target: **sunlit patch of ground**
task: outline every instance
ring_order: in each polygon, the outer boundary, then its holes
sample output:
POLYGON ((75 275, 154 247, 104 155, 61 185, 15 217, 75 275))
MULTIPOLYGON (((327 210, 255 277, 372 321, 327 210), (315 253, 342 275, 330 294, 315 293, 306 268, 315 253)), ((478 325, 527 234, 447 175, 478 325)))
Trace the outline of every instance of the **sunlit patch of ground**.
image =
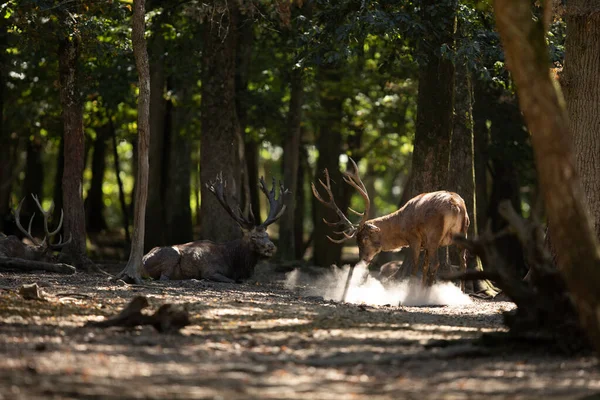
MULTIPOLYGON (((202 281, 150 282, 144 287, 111 285, 103 277, 80 274, 69 276, 37 274, 0 274, 0 361, 0 399, 93 398, 131 399, 136 398, 310 399, 487 398, 574 398, 600 391, 600 376, 596 358, 589 356, 568 357, 532 347, 485 349, 470 342, 485 332, 503 331, 501 312, 514 308, 511 302, 471 300, 446 306, 433 306, 440 301, 419 301, 419 306, 398 305, 395 298, 373 302, 371 295, 381 295, 383 286, 368 290, 367 301, 361 300, 365 293, 356 291, 356 304, 342 303, 322 292, 312 292, 306 282, 296 287, 288 278, 286 290, 283 279, 236 285, 212 283, 202 281), (85 322, 116 314, 136 295, 148 296, 151 312, 166 302, 182 304, 189 312, 192 324, 177 334, 162 335, 147 326, 131 330, 84 328, 85 322), (47 302, 24 300, 13 289, 30 282, 38 282, 47 294, 47 302), (435 341, 444 342, 444 346, 431 345, 435 341)), ((312 282, 313 288, 324 281, 312 282)))

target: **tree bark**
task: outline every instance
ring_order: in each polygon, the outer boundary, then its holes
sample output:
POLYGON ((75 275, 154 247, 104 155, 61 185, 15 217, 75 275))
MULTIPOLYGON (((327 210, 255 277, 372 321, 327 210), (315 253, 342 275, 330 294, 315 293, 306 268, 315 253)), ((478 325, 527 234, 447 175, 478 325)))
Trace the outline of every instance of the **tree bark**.
POLYGON ((148 161, 150 133, 150 72, 146 42, 144 37, 145 25, 145 0, 134 0, 133 6, 132 29, 132 41, 134 54, 139 80, 138 113, 137 125, 138 129, 138 162, 135 197, 135 208, 132 243, 129 259, 127 265, 118 277, 126 281, 141 283, 142 259, 144 252, 145 219, 148 194, 149 165, 148 161))
POLYGON ((419 49, 427 60, 419 64, 419 82, 417 104, 417 117, 412 164, 411 197, 421 193, 444 189, 447 183, 450 152, 450 141, 452 129, 454 93, 454 65, 452 60, 441 55, 441 49, 443 45, 450 49, 454 49, 454 35, 456 28, 456 14, 457 4, 456 0, 445 0, 441 2, 434 0, 423 0, 422 5, 422 18, 427 21, 434 31, 430 33, 431 40, 422 39, 419 45, 419 49))
POLYGON ((304 240, 304 220, 306 211, 305 188, 305 182, 309 168, 308 165, 308 155, 304 145, 300 144, 298 152, 299 152, 299 157, 297 173, 296 188, 296 193, 290 197, 294 197, 295 205, 294 213, 295 213, 294 235, 295 245, 295 259, 299 260, 303 259, 306 248, 304 240))
POLYGON ((122 222, 125 234, 126 243, 131 244, 131 239, 129 229, 130 220, 129 215, 129 208, 127 204, 122 180, 120 174, 121 171, 119 154, 118 153, 118 146, 115 127, 112 118, 112 113, 108 115, 109 120, 108 125, 112 142, 113 158, 115 172, 119 194, 119 198, 122 214, 122 222))
POLYGON ((82 192, 85 147, 83 125, 83 110, 82 103, 78 89, 78 69, 77 65, 80 51, 80 39, 76 35, 62 39, 59 44, 59 65, 60 95, 62 108, 64 129, 64 167, 62 180, 64 212, 64 226, 65 237, 72 237, 72 242, 63 248, 61 254, 66 255, 72 259, 72 264, 79 268, 88 266, 89 262, 86 256, 86 239, 85 216, 82 192))
MULTIPOLYGON (((340 92, 341 78, 341 73, 338 66, 319 66, 318 76, 319 94, 321 113, 318 119, 318 133, 316 144, 319 154, 314 182, 322 178, 323 170, 328 169, 332 183, 332 191, 335 200, 341 211, 346 212, 347 204, 343 203, 344 195, 344 183, 340 172, 339 157, 342 151, 342 123, 344 98, 340 92)), ((324 223, 323 219, 333 222, 339 218, 334 211, 313 200, 314 231, 313 262, 317 265, 326 268, 333 264, 340 265, 343 244, 333 243, 326 239, 327 235, 332 236, 331 227, 324 223)))
POLYGON ((478 80, 474 82, 474 88, 473 93, 474 97, 473 110, 474 132, 474 154, 476 199, 477 231, 484 232, 488 218, 488 202, 489 198, 488 187, 488 165, 489 159, 488 150, 490 142, 490 130, 487 124, 487 109, 489 105, 488 99, 482 87, 486 84, 478 80))
POLYGON ((570 128, 573 135, 576 164, 591 212, 591 217, 595 227, 596 237, 600 239, 600 113, 598 106, 600 102, 600 35, 600 3, 589 0, 568 0, 566 11, 567 33, 566 37, 564 70, 560 80, 563 88, 569 117, 570 128))
POLYGON ((552 7, 549 1, 544 1, 542 19, 532 20, 531 2, 493 0, 497 26, 505 53, 507 65, 515 81, 521 109, 531 133, 535 159, 549 223, 552 227, 553 243, 556 250, 558 265, 564 277, 571 295, 577 307, 582 325, 596 350, 600 350, 600 255, 593 224, 589 217, 585 194, 576 166, 568 117, 560 89, 554 82, 549 72, 549 62, 545 36, 551 17, 552 7))
POLYGON ((168 156, 167 169, 168 179, 166 180, 165 203, 166 241, 168 245, 189 242, 193 240, 192 223, 192 216, 190 204, 191 184, 191 145, 189 137, 185 135, 185 128, 189 122, 189 113, 184 100, 186 90, 182 82, 178 94, 182 104, 176 107, 171 103, 167 106, 171 115, 171 132, 168 138, 168 156))
POLYGON ((106 161, 107 137, 108 125, 104 125, 96 130, 96 138, 94 142, 91 167, 92 175, 90 187, 85 201, 86 221, 87 231, 96 233, 106 229, 107 225, 104 216, 104 206, 103 189, 104 177, 106 170, 106 161))
POLYGON ((144 252, 148 251, 154 247, 166 245, 165 214, 164 196, 166 183, 164 179, 166 166, 165 161, 165 134, 166 100, 164 96, 166 83, 165 60, 165 39, 160 27, 154 34, 150 42, 149 52, 151 56, 150 65, 150 123, 149 130, 150 140, 149 157, 150 161, 148 194, 144 241, 144 252))
POLYGON ((223 7, 218 1, 211 16, 211 20, 207 22, 204 31, 202 62, 201 149, 201 218, 202 222, 200 234, 201 238, 220 242, 240 237, 240 229, 205 186, 221 172, 227 187, 229 200, 235 208, 241 199, 240 137, 240 129, 237 117, 235 101, 235 69, 237 34, 236 15, 235 4, 229 3, 223 7))
MULTIPOLYGON (((286 260, 294 259, 296 254, 295 247, 296 243, 294 235, 295 235, 296 214, 295 210, 297 194, 301 131, 303 96, 304 98, 304 87, 302 79, 301 70, 296 69, 291 72, 291 92, 288 115, 288 133, 284 136, 283 171, 283 180, 287 188, 291 191, 292 195, 288 197, 287 206, 287 211, 282 216, 279 223, 279 231, 278 254, 279 258, 286 260)), ((298 223, 302 223, 301 219, 298 223)))

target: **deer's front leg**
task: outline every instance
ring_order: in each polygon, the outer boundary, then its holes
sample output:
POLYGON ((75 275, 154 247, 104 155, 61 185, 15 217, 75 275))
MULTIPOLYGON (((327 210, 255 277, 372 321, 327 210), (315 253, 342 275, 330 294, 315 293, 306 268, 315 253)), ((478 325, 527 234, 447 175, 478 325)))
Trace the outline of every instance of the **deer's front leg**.
POLYGON ((414 277, 418 276, 417 275, 419 263, 419 257, 421 249, 421 240, 419 239, 415 239, 409 242, 409 246, 411 251, 413 264, 412 267, 411 275, 414 277))
MULTIPOLYGON (((460 261, 461 271, 463 274, 466 273, 467 265, 467 251, 468 250, 464 249, 460 251, 460 257, 459 255, 460 261)), ((460 284, 460 288, 462 292, 465 292, 465 281, 461 279, 460 284)))
POLYGON ((226 283, 235 283, 235 281, 218 272, 215 272, 211 274, 204 277, 206 279, 212 281, 226 283))
POLYGON ((424 287, 428 286, 428 282, 429 266, 430 250, 425 248, 422 277, 422 286, 424 287))

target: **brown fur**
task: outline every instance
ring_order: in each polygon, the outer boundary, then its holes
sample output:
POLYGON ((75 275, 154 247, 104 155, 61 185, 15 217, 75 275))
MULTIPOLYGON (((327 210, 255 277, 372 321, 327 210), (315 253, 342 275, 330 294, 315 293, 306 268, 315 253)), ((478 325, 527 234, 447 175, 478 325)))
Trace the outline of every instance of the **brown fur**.
MULTIPOLYGON (((466 235, 470 223, 464 200, 456 193, 445 191, 438 191, 418 195, 407 202, 405 206, 393 213, 366 221, 363 225, 359 227, 356 236, 361 260, 369 262, 381 251, 394 251, 406 247, 410 247, 413 258, 413 275, 417 274, 418 260, 421 249, 425 249, 425 258, 423 276, 423 283, 431 284, 439 267, 439 261, 437 255, 437 248, 452 244, 453 236, 457 234, 466 235)), ((461 255, 461 269, 466 271, 466 254, 464 250, 461 255)))

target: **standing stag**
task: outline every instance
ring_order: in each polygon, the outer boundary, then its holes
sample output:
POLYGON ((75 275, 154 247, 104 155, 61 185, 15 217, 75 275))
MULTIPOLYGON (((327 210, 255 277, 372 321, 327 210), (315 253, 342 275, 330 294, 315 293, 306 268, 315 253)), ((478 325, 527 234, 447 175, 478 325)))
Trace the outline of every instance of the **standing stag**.
POLYGON ((31 245, 25 244, 17 237, 12 235, 4 237, 0 236, 0 257, 13 258, 21 259, 31 261, 56 262, 57 258, 53 252, 59 250, 63 247, 71 242, 71 236, 67 242, 62 242, 62 235, 60 235, 59 241, 54 244, 51 243, 54 237, 58 234, 62 227, 63 219, 63 214, 62 209, 59 222, 57 227, 54 231, 49 231, 48 220, 54 209, 54 203, 52 203, 49 210, 44 210, 39 201, 38 197, 32 194, 34 200, 43 217, 43 224, 45 235, 41 242, 32 236, 31 230, 35 212, 31 217, 27 230, 25 230, 20 221, 20 216, 21 208, 25 198, 22 199, 15 211, 15 222, 18 229, 31 241, 31 245))
MULTIPOLYGON (((313 196, 327 207, 335 211, 340 219, 336 222, 323 221, 329 226, 342 228, 342 230, 334 233, 344 236, 340 239, 327 238, 337 244, 356 236, 360 259, 368 264, 381 251, 394 251, 406 247, 410 247, 413 259, 412 275, 416 276, 421 248, 425 250, 422 280, 423 286, 433 284, 439 265, 437 248, 452 244, 454 234, 466 235, 470 223, 464 200, 458 194, 447 191, 439 191, 421 194, 411 199, 400 209, 390 214, 369 220, 370 199, 364 184, 360 178, 357 164, 350 158, 354 171, 343 172, 343 180, 356 189, 365 200, 365 211, 361 213, 348 209, 363 218, 358 224, 352 223, 336 204, 333 197, 328 170, 324 170, 325 182, 318 180, 330 198, 327 202, 323 199, 312 182, 313 196)), ((466 250, 462 250, 460 258, 461 270, 466 271, 466 250)), ((460 285, 464 292, 464 282, 460 285)))
POLYGON ((228 214, 235 220, 242 230, 243 234, 242 238, 223 243, 216 243, 207 240, 195 241, 183 244, 164 247, 156 247, 143 257, 143 265, 145 273, 155 279, 166 280, 197 279, 206 279, 215 281, 232 283, 249 278, 253 273, 257 262, 261 259, 269 258, 275 254, 276 248, 266 232, 267 227, 279 219, 286 209, 283 198, 290 192, 280 183, 279 198, 276 198, 274 177, 272 189, 268 191, 263 178, 260 178, 260 188, 269 201, 269 215, 263 223, 256 224, 252 213, 247 217, 243 216, 239 206, 235 211, 228 203, 226 192, 226 185, 220 173, 214 182, 207 183, 207 188, 211 191, 228 214))

